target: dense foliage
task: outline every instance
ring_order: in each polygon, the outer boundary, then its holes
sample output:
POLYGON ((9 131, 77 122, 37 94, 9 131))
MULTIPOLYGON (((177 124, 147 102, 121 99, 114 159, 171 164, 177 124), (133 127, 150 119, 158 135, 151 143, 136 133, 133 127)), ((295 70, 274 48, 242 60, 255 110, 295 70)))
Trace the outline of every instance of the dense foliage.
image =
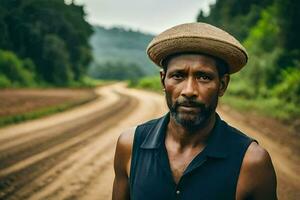
POLYGON ((231 95, 248 100, 252 99, 262 101, 276 102, 276 106, 283 108, 283 105, 289 104, 296 109, 300 102, 300 41, 299 37, 300 33, 300 25, 299 21, 300 17, 300 1, 294 0, 218 0, 211 8, 209 15, 205 16, 201 10, 196 20, 210 23, 223 28, 237 37, 245 46, 249 54, 249 62, 245 68, 238 74, 232 76, 232 81, 228 91, 230 96, 231 95))
POLYGON ((92 58, 88 41, 92 31, 91 27, 84 19, 85 15, 83 7, 73 4, 68 5, 62 0, 53 0, 49 1, 41 0, 0 0, 0 47, 3 51, 0 52, 0 73, 1 71, 0 81, 3 85, 11 83, 10 87, 19 84, 25 84, 26 87, 30 83, 39 83, 59 85, 67 85, 74 81, 79 81, 86 72, 88 65, 92 58), (22 74, 24 80, 16 79, 8 72, 8 68, 18 74, 22 74))

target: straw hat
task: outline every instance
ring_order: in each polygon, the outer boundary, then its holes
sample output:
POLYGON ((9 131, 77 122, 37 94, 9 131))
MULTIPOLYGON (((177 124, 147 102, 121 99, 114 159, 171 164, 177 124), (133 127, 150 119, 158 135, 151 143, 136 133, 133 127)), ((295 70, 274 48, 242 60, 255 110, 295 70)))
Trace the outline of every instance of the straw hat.
POLYGON ((169 56, 174 54, 187 52, 194 53, 203 53, 217 57, 224 60, 229 66, 229 73, 234 73, 238 71, 247 63, 248 57, 247 53, 245 49, 233 36, 226 32, 214 26, 204 23, 188 23, 176 26, 169 29, 156 36, 150 43, 147 49, 147 53, 150 59, 158 66, 162 67, 163 61, 169 56))

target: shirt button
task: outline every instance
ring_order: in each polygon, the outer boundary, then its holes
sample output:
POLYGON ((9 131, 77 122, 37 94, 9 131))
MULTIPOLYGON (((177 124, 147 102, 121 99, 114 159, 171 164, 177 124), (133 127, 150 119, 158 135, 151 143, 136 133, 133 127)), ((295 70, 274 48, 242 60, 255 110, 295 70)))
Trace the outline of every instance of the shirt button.
POLYGON ((180 193, 179 189, 178 191, 177 189, 176 194, 179 195, 180 193))

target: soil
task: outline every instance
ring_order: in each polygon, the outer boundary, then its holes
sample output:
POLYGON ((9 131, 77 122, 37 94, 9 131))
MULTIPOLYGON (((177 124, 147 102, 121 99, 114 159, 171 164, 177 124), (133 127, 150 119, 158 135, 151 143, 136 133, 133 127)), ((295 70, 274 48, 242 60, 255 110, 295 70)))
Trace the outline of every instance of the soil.
POLYGON ((91 99, 96 96, 92 89, 4 89, 0 91, 0 117, 4 117, 21 114, 28 112, 35 111, 40 109, 59 105, 67 103, 72 103, 81 102, 86 99, 91 99))

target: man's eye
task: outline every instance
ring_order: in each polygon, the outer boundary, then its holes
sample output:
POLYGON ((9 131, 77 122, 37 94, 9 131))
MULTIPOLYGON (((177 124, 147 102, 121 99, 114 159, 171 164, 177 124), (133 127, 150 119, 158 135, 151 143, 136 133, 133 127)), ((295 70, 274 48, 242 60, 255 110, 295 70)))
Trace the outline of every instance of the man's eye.
POLYGON ((183 75, 181 74, 173 74, 172 77, 173 78, 177 80, 179 80, 183 78, 183 75))
POLYGON ((208 81, 212 79, 210 76, 206 75, 202 75, 198 77, 199 80, 208 81))

